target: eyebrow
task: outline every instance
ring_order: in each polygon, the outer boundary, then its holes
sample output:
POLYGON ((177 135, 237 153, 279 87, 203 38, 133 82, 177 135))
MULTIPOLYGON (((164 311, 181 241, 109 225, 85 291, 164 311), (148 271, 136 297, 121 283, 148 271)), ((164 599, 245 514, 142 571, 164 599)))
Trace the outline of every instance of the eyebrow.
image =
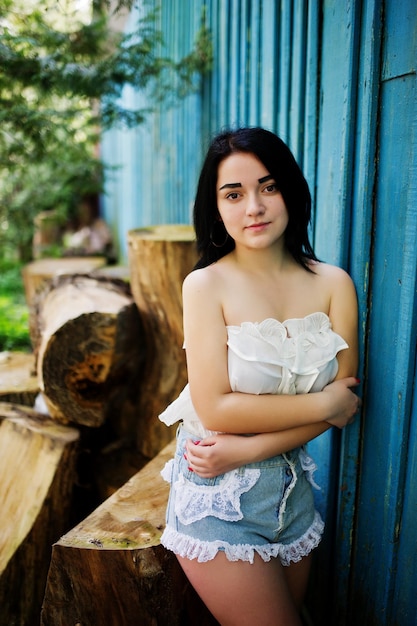
MULTIPOLYGON (((235 182, 237 183, 227 183, 223 185, 223 186, 219 188, 219 191, 224 189, 227 188, 238 188, 243 186, 240 182, 235 182)), ((273 181, 274 177, 270 174, 269 174, 265 176, 259 179, 258 178, 258 183, 261 184, 267 181, 272 179, 273 181)))

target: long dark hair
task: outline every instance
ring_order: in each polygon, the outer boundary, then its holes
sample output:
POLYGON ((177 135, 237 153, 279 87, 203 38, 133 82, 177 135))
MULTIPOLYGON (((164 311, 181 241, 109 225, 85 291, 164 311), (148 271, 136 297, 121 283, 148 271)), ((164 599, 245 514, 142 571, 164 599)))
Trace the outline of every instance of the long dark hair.
POLYGON ((223 257, 235 248, 235 241, 224 233, 225 243, 219 247, 213 244, 212 239, 213 228, 219 217, 216 190, 219 163, 232 153, 241 152, 253 154, 260 160, 275 180, 284 200, 288 213, 289 220, 285 233, 285 246, 296 261, 309 271, 308 260, 318 260, 309 241, 308 228, 311 216, 311 197, 308 185, 293 155, 285 143, 273 133, 262 128, 256 127, 224 131, 213 139, 208 150, 200 175, 194 207, 194 225, 197 242, 197 248, 200 258, 194 269, 207 266, 223 257))

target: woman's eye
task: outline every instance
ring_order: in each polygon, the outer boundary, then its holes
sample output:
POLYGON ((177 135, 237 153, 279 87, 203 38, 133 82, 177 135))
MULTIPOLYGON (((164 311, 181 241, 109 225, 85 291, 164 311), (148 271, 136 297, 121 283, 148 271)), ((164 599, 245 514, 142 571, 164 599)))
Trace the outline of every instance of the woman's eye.
POLYGON ((277 187, 276 183, 272 183, 268 185, 267 185, 264 190, 265 191, 269 193, 272 193, 278 191, 278 187, 277 187))
POLYGON ((230 192, 230 193, 226 195, 226 199, 234 200, 238 198, 239 196, 240 195, 236 192, 230 192))

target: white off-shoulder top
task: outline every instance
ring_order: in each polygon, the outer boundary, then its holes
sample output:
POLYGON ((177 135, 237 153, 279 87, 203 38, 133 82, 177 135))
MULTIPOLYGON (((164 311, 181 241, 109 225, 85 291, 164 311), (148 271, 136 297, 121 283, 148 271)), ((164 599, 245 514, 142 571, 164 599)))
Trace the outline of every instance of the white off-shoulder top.
MULTIPOLYGON (((338 352, 349 347, 346 342, 332 330, 329 317, 324 312, 315 312, 303 318, 289 319, 283 322, 270 318, 257 322, 245 322, 238 326, 227 326, 228 368, 230 384, 233 391, 255 394, 296 394, 320 391, 335 378, 338 368, 336 356, 338 352)), ((182 420, 185 430, 200 438, 214 433, 203 426, 192 404, 188 383, 179 396, 158 418, 168 426, 182 420)))

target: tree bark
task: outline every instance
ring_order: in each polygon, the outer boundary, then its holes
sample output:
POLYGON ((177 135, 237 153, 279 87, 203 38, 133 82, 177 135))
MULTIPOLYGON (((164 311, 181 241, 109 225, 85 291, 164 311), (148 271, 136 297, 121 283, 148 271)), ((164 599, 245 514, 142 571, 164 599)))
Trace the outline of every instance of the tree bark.
POLYGON ((85 626, 95 626, 103 624, 154 626, 182 626, 191 625, 207 626, 216 624, 187 581, 174 555, 160 546, 160 538, 165 522, 165 512, 168 495, 168 486, 159 474, 167 459, 172 457, 176 443, 172 442, 154 459, 81 523, 65 535, 53 546, 52 557, 43 605, 41 622, 42 626, 66 626, 79 623, 85 626))
POLYGON ((186 383, 186 373, 185 356, 182 347, 183 341, 182 318, 182 283, 185 277, 192 269, 197 259, 193 230, 191 226, 181 225, 165 225, 130 231, 128 235, 130 272, 132 292, 141 315, 145 331, 147 362, 142 383, 139 410, 140 422, 138 423, 137 442, 138 449, 146 456, 153 457, 173 438, 175 427, 168 428, 158 420, 158 416, 170 402, 174 400, 186 383))
POLYGON ((28 406, 33 407, 36 397, 39 392, 39 386, 36 374, 35 363, 35 358, 32 353, 16 352, 4 352, 0 354, 0 402, 11 402, 28 406))
POLYGON ((135 439, 139 385, 145 354, 145 344, 139 313, 130 293, 129 286, 122 281, 103 277, 75 276, 55 278, 45 290, 39 293, 31 310, 31 326, 36 348, 38 381, 51 417, 63 423, 73 423, 93 427, 101 426, 108 418, 119 437, 135 439))
POLYGON ((75 465, 78 431, 72 428, 64 427, 27 407, 0 402, 0 493, 1 511, 0 536, 0 626, 30 626, 38 623, 48 570, 51 546, 70 526, 70 508, 75 476, 75 465))

